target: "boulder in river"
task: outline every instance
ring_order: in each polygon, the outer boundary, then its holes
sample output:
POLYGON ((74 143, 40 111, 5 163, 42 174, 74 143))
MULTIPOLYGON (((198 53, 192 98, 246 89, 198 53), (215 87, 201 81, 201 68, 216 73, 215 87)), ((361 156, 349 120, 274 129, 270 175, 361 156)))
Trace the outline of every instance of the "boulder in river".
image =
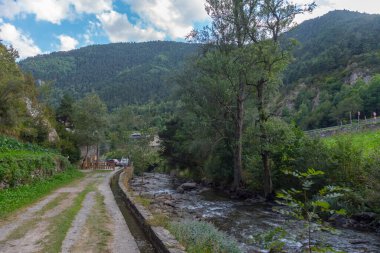
POLYGON ((176 190, 178 193, 183 194, 185 191, 180 185, 176 190))
POLYGON ((165 202, 164 200, 164 205, 170 206, 171 207, 175 207, 175 206, 174 202, 170 200, 166 200, 165 202))
POLYGON ((358 244, 366 244, 370 242, 366 240, 354 239, 352 240, 350 240, 349 243, 357 245, 358 244))
POLYGON ((335 225, 340 227, 344 227, 346 228, 353 225, 355 222, 354 220, 350 219, 346 216, 337 214, 333 214, 329 219, 330 222, 335 225))
POLYGON ((193 182, 188 182, 184 183, 180 186, 178 187, 181 188, 185 191, 189 191, 193 190, 197 188, 197 184, 193 182))
POLYGON ((377 215, 376 213, 370 212, 363 212, 356 214, 352 215, 352 218, 357 221, 360 222, 366 223, 370 223, 374 221, 376 219, 377 215))

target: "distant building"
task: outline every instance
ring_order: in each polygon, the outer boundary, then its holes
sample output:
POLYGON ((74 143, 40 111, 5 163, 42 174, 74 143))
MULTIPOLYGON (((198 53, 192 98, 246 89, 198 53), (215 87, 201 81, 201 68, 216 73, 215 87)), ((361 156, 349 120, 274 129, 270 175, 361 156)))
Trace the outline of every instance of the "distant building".
POLYGON ((160 140, 159 136, 155 135, 154 138, 155 139, 151 142, 150 142, 149 146, 152 147, 159 147, 160 145, 160 140))

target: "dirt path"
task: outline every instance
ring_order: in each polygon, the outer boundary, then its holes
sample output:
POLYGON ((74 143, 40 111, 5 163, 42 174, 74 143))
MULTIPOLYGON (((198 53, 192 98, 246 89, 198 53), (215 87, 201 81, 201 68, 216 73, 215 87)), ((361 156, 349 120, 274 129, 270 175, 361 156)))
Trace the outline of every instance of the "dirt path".
POLYGON ((139 252, 136 243, 129 230, 116 204, 108 183, 112 173, 104 172, 91 172, 86 175, 85 179, 74 183, 66 187, 61 188, 30 207, 20 211, 5 221, 0 221, 0 252, 4 253, 19 252, 121 252, 133 253, 139 252))

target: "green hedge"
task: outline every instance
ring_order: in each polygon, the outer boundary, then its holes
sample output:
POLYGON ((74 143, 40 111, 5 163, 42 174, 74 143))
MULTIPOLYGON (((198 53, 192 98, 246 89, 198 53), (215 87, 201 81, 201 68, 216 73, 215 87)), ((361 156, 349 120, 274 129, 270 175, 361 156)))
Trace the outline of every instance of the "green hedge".
POLYGON ((44 179, 52 176, 59 172, 64 170, 70 166, 69 161, 64 157, 58 154, 56 151, 50 150, 34 144, 18 142, 16 139, 0 136, 0 189, 4 188, 15 187, 20 185, 29 184, 37 180, 44 179))
POLYGON ((32 153, 24 152, 20 153, 10 152, 5 153, 0 153, 0 180, 1 188, 15 187, 19 185, 28 184, 36 180, 42 179, 50 177, 58 172, 62 171, 69 167, 69 163, 67 159, 62 156, 56 154, 46 153, 32 153))
POLYGON ((57 153, 57 151, 55 150, 48 149, 35 144, 29 143, 24 143, 10 137, 0 136, 0 153, 12 151, 25 151, 38 152, 42 152, 57 153))

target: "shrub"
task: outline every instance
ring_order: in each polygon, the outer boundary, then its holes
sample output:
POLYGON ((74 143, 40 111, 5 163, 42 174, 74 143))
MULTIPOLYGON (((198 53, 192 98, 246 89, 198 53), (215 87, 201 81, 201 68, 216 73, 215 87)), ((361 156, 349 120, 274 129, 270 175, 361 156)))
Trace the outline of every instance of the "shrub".
POLYGON ((14 187, 18 185, 27 184, 39 179, 50 177, 58 172, 66 169, 69 164, 66 158, 59 155, 48 153, 31 153, 27 152, 23 153, 17 152, 8 152, 0 154, 0 181, 3 185, 3 187, 14 187))
POLYGON ((80 159, 80 150, 78 146, 73 142, 69 140, 65 139, 61 139, 59 142, 59 147, 61 152, 63 156, 68 157, 69 161, 72 163, 78 162, 80 159))
POLYGON ((229 237, 224 233, 216 229, 212 224, 206 222, 198 221, 184 220, 180 222, 173 222, 169 224, 169 229, 172 234, 184 245, 189 253, 236 253, 241 252, 238 246, 236 241, 229 237))
POLYGON ((8 137, 0 136, 0 153, 4 152, 13 151, 25 151, 25 150, 33 152, 44 152, 57 153, 57 151, 48 149, 35 144, 29 143, 23 143, 13 138, 8 137))
POLYGON ((18 142, 16 139, 0 136, 0 189, 3 188, 14 187, 19 185, 32 183, 35 180, 47 178, 69 167, 69 161, 64 157, 56 153, 56 151, 50 150, 34 144, 18 142))

